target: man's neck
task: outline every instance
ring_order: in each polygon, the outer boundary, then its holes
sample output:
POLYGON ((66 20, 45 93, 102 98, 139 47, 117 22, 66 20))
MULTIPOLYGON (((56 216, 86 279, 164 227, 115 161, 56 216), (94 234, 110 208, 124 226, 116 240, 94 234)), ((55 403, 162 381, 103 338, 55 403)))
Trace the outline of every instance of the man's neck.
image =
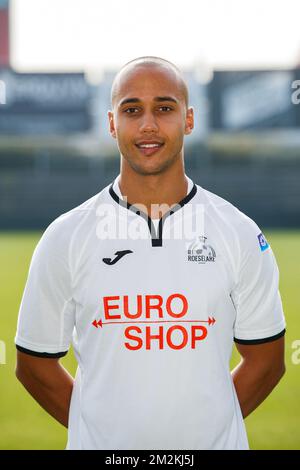
POLYGON ((174 205, 178 203, 187 195, 188 181, 185 175, 183 164, 182 167, 171 168, 161 173, 153 175, 142 175, 131 169, 125 168, 121 168, 119 183, 121 194, 127 198, 128 203, 137 205, 142 204, 147 210, 148 215, 154 219, 160 218, 165 213, 174 205))

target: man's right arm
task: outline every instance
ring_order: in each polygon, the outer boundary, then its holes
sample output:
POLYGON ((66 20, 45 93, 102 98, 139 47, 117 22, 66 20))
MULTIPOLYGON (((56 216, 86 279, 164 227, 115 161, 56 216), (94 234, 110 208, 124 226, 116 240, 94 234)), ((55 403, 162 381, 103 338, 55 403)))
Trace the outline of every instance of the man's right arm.
POLYGON ((68 421, 70 404, 74 381, 72 377, 63 366, 59 363, 59 359, 55 358, 44 358, 32 356, 23 352, 17 351, 17 356, 16 375, 18 379, 26 389, 43 408, 58 421, 66 427, 68 427, 68 421))

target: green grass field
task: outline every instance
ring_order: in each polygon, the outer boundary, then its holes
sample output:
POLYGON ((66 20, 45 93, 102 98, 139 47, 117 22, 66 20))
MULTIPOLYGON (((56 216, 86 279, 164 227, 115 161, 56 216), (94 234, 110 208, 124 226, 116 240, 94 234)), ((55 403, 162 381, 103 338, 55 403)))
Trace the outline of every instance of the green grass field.
MULTIPOLYGON (((36 233, 0 233, 0 296, 1 302, 0 339, 6 343, 6 365, 0 365, 0 449, 64 449, 66 442, 66 430, 39 407, 18 382, 14 375, 16 354, 14 340, 18 310, 27 274, 29 264, 33 250, 41 234, 36 233)), ((246 419, 246 423, 251 449, 300 449, 300 409, 299 405, 300 389, 300 365, 293 364, 291 358, 293 352, 292 343, 296 339, 300 340, 300 297, 299 293, 300 283, 300 231, 273 231, 266 234, 276 256, 281 275, 280 288, 287 322, 286 347, 286 361, 287 371, 284 377, 272 394, 256 411, 246 419)), ((61 362, 73 375, 76 368, 74 356, 70 352, 61 362)), ((234 351, 232 365, 238 362, 238 354, 234 351)))

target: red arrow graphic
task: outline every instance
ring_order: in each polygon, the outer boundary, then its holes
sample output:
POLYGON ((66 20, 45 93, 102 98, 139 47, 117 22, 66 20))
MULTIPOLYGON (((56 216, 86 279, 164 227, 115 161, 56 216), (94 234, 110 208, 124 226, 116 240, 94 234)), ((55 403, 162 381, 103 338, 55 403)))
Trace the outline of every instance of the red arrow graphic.
POLYGON ((184 323, 188 322, 193 323, 198 322, 203 323, 207 323, 210 325, 208 326, 214 325, 216 321, 214 317, 209 317, 208 320, 164 320, 150 321, 152 320, 146 321, 120 321, 102 322, 102 319, 98 320, 100 321, 94 320, 91 324, 97 328, 98 328, 99 325, 102 329, 103 325, 112 324, 122 324, 143 323, 184 323))

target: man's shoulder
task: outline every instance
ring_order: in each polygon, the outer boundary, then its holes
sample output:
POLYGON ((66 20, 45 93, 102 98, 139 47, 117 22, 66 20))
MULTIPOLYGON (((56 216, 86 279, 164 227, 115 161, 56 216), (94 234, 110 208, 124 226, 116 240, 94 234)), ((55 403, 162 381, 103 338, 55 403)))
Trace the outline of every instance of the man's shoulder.
POLYGON ((232 264, 238 273, 240 263, 242 259, 248 260, 258 264, 261 260, 261 256, 263 252, 267 251, 270 255, 272 252, 271 248, 260 228, 254 220, 239 209, 233 204, 222 197, 199 186, 199 201, 203 203, 205 216, 205 230, 210 233, 219 238, 230 257, 232 264))
POLYGON ((207 210, 212 209, 225 212, 232 215, 234 217, 241 219, 247 218, 249 217, 245 214, 236 206, 234 204, 223 197, 213 192, 206 189, 199 185, 197 185, 198 192, 201 202, 205 205, 207 210))
POLYGON ((87 219, 91 215, 95 214, 95 212, 100 204, 105 204, 108 200, 108 190, 110 185, 108 185, 99 192, 94 195, 80 204, 58 216, 50 225, 64 226, 65 227, 68 225, 76 224, 82 219, 87 219))
POLYGON ((260 232, 260 229, 254 220, 231 202, 224 198, 198 185, 197 186, 199 197, 199 201, 204 204, 206 213, 216 222, 229 227, 241 236, 245 236, 260 232))
POLYGON ((96 215, 99 205, 107 203, 108 199, 108 190, 110 185, 108 185, 99 192, 75 207, 63 213, 53 220, 47 227, 42 236, 43 239, 47 239, 50 242, 62 244, 65 242, 69 243, 78 233, 84 234, 93 229, 93 226, 96 222, 96 215))

